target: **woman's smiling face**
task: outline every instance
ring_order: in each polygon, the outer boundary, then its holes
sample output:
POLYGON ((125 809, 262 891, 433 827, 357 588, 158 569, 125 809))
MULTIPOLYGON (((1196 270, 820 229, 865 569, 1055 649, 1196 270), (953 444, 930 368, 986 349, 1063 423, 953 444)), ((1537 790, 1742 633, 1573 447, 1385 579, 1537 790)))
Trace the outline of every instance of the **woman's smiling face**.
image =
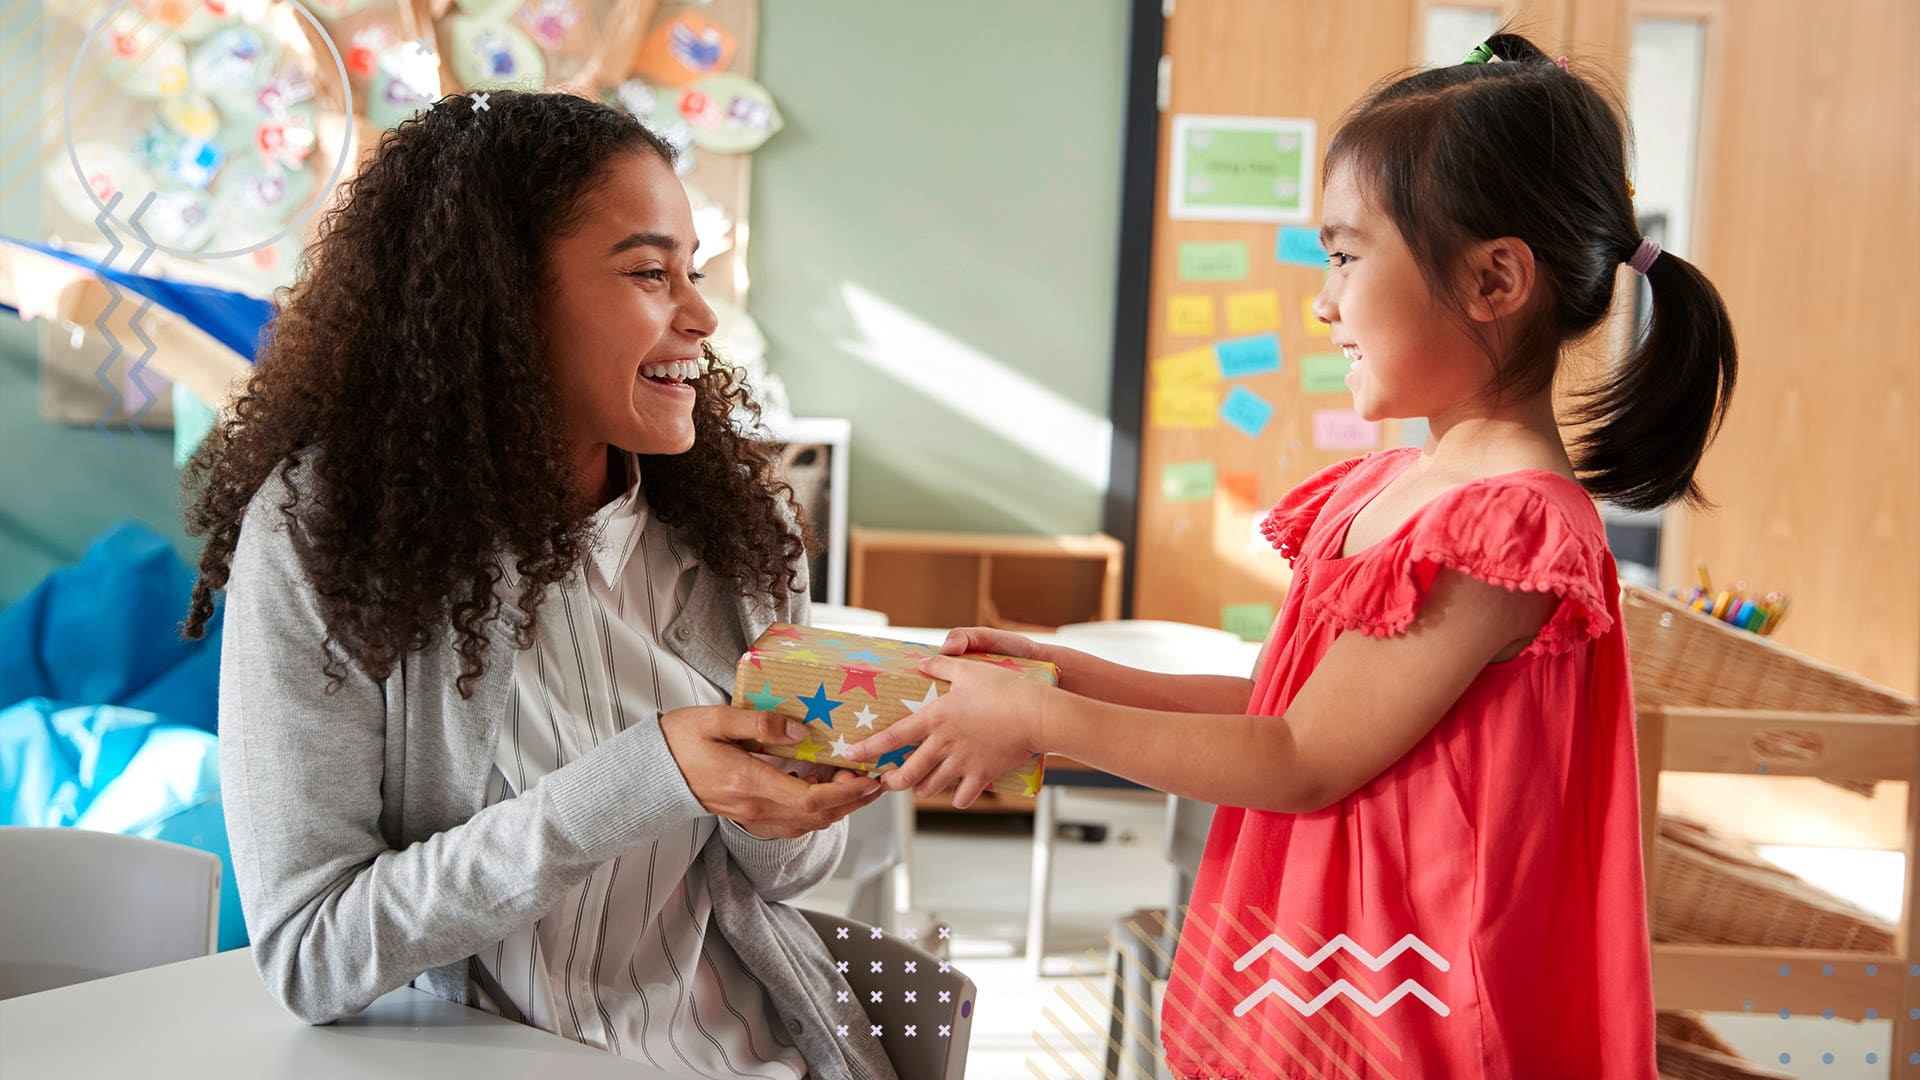
POLYGON ((546 255, 547 291, 542 304, 542 325, 560 411, 587 463, 607 446, 646 455, 685 453, 694 443, 692 378, 704 369, 702 341, 715 331, 716 317, 696 288, 700 277, 693 269, 696 238, 686 191, 667 162, 653 153, 635 152, 612 159, 602 180, 584 195, 569 231, 551 240, 546 255))

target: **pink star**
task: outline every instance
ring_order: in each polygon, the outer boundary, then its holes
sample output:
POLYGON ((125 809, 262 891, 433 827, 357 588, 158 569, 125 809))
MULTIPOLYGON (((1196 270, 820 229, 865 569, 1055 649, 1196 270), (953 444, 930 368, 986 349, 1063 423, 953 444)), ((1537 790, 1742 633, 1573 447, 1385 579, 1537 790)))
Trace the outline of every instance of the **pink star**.
POLYGON ((840 693, 845 694, 849 689, 862 688, 872 697, 877 700, 877 691, 873 679, 882 672, 862 665, 839 665, 846 674, 840 693))
POLYGON ((804 636, 800 629, 792 625, 776 623, 761 635, 767 638, 787 638, 800 639, 804 636))

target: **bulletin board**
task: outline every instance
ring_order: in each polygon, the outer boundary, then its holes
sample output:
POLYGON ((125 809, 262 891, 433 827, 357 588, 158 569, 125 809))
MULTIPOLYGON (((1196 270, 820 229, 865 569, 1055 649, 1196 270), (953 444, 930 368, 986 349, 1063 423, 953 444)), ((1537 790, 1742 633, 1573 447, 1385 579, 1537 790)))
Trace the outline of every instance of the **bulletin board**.
POLYGON ((1407 64, 1415 4, 1402 0, 1337 5, 1275 4, 1254 0, 1180 3, 1165 23, 1157 115, 1155 176, 1142 357, 1133 369, 1140 406, 1131 615, 1223 627, 1255 640, 1267 634, 1290 580, 1289 566, 1257 531, 1263 513, 1292 487, 1327 465, 1375 449, 1425 440, 1414 423, 1366 424, 1353 415, 1344 377, 1347 365, 1310 309, 1327 267, 1318 243, 1321 160, 1338 118, 1376 77, 1407 64))

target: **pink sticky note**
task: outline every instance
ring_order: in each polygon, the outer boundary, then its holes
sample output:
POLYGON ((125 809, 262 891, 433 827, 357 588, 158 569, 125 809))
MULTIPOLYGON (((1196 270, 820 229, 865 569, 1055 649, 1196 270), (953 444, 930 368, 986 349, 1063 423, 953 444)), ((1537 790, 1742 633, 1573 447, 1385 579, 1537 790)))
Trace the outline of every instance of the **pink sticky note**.
POLYGON ((1374 449, 1379 445, 1379 423, 1364 420, 1350 409, 1324 409, 1314 411, 1312 419, 1313 444, 1317 449, 1332 450, 1374 449))

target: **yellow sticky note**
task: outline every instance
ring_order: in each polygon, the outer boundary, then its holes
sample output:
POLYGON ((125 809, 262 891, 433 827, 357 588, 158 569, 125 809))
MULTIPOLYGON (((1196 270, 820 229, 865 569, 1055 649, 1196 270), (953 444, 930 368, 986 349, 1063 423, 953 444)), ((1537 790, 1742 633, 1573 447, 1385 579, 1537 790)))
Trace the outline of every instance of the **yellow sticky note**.
POLYGON ((1280 326, 1280 306, 1277 293, 1269 291, 1232 294, 1225 298, 1227 333, 1236 335, 1278 330, 1280 326))
POLYGON ((1148 415, 1149 424, 1154 427, 1199 429, 1216 427, 1221 402, 1219 393, 1212 388, 1176 385, 1156 387, 1150 391, 1148 415))
POLYGON ((1173 295, 1169 301, 1169 333, 1178 336, 1211 336, 1214 332, 1214 313, 1212 297, 1203 295, 1173 295))
POLYGON ((1331 336, 1330 326, 1319 321, 1315 315, 1313 309, 1316 295, 1310 294, 1302 300, 1303 324, 1309 336, 1327 337, 1331 336))
POLYGON ((1157 387, 1191 386, 1208 386, 1219 382, 1221 373, 1214 351, 1211 347, 1202 347, 1151 360, 1149 366, 1152 383, 1157 387))

